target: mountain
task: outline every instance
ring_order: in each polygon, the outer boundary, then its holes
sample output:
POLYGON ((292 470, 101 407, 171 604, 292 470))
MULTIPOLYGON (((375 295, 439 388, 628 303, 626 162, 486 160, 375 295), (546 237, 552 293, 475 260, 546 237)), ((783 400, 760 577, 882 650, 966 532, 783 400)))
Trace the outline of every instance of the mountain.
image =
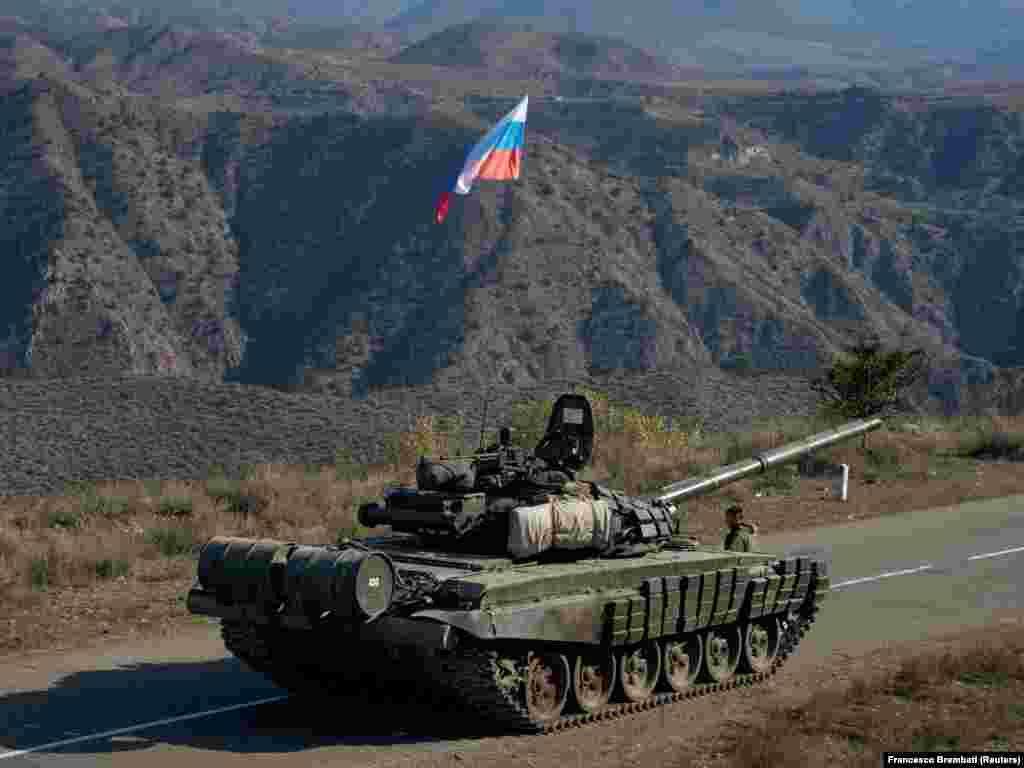
POLYGON ((443 227, 432 222, 435 197, 472 142, 521 96, 520 84, 436 72, 423 64, 383 63, 364 52, 288 52, 189 27, 125 26, 73 38, 57 52, 17 27, 0 47, 5 90, 0 111, 0 252, 6 275, 0 298, 0 368, 29 367, 35 376, 154 374, 278 386, 313 385, 360 398, 372 391, 437 385, 461 396, 492 380, 523 387, 610 371, 644 373, 730 369, 798 373, 817 368, 862 330, 925 347, 934 355, 931 392, 955 405, 965 384, 995 380, 995 366, 1024 366, 1024 253, 1020 250, 1024 133, 1020 113, 967 100, 887 96, 870 89, 761 94, 734 84, 698 89, 570 79, 590 96, 531 100, 523 178, 516 184, 485 184, 457 202, 443 227), (440 99, 418 92, 403 77, 434 80, 440 99))
MULTIPOLYGON (((1018 39, 1019 10, 1011 0, 980 0, 967 5, 956 0, 942 0, 885 4, 867 0, 832 0, 826 3, 812 3, 807 0, 692 0, 683 3, 666 0, 640 0, 623 7, 621 3, 600 0, 584 3, 573 0, 423 0, 387 22, 391 27, 412 36, 421 38, 450 26, 476 20, 528 23, 543 31, 614 35, 677 63, 718 72, 747 73, 754 71, 808 71, 819 77, 857 75, 874 81, 910 66, 949 59, 972 62, 976 53, 1018 39)), ((1024 60, 1015 59, 1017 66, 1024 66, 1024 60)))
POLYGON ((888 45, 908 45, 923 46, 964 54, 996 44, 1019 39, 1020 16, 1022 8, 1019 0, 973 0, 968 3, 961 0, 903 0, 895 3, 878 0, 852 0, 859 17, 856 25, 869 30, 888 45))
POLYGON ((447 28, 416 44, 407 47, 391 60, 401 64, 423 64, 486 70, 490 73, 512 78, 544 76, 558 74, 588 77, 607 77, 631 80, 657 80, 672 79, 678 75, 677 69, 647 52, 620 40, 580 35, 559 35, 535 31, 518 26, 479 22, 471 22, 447 28))
POLYGON ((1020 7, 1017 0, 905 0, 886 4, 875 0, 773 0, 766 2, 751 0, 640 0, 625 6, 605 0, 391 0, 371 3, 366 0, 188 0, 171 4, 150 0, 8 0, 3 12, 46 28, 49 34, 66 39, 98 25, 120 24, 162 26, 170 24, 257 35, 263 42, 309 48, 351 47, 353 43, 390 54, 401 44, 420 41, 451 26, 477 21, 504 24, 529 24, 541 32, 615 37, 681 66, 696 67, 723 75, 810 77, 847 84, 906 85, 907 69, 949 67, 958 76, 994 78, 1024 73, 1024 58, 1017 48, 1020 7))

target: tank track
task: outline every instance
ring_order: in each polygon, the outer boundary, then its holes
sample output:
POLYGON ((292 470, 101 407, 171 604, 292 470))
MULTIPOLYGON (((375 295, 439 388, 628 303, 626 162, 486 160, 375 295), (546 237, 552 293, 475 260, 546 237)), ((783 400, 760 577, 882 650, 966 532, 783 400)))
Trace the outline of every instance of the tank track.
POLYGON ((763 683, 776 674, 810 629, 819 607, 811 604, 792 617, 783 630, 777 655, 769 670, 758 673, 737 674, 725 683, 697 683, 682 692, 656 693, 641 702, 610 703, 595 713, 570 713, 548 722, 538 722, 532 719, 514 694, 499 685, 499 651, 479 646, 466 646, 450 655, 419 659, 406 665, 389 662, 388 668, 396 675, 390 680, 382 680, 377 666, 372 677, 354 674, 350 665, 337 662, 339 654, 312 651, 305 643, 303 648, 292 647, 292 639, 284 632, 223 622, 222 633, 227 649, 248 665, 282 687, 299 694, 326 695, 358 692, 362 697, 371 692, 374 699, 408 701, 410 682, 422 691, 425 676, 433 683, 428 693, 439 694, 469 712, 490 731, 537 734, 554 733, 596 722, 614 720, 659 707, 763 683), (284 664, 280 659, 317 659, 302 665, 284 664))
POLYGON ((350 666, 341 666, 322 649, 312 649, 286 631, 268 626, 258 626, 222 621, 221 632, 226 649, 254 670, 262 674, 278 686, 297 694, 329 695, 350 693, 354 690, 377 690, 381 681, 377 675, 372 685, 366 685, 369 681, 350 666), (304 664, 285 660, 306 659, 304 664))
POLYGON ((614 720, 659 707, 761 683, 775 675, 808 631, 818 612, 815 606, 806 614, 797 617, 784 631, 777 656, 770 669, 761 673, 737 674, 728 682, 696 684, 682 692, 656 693, 641 702, 610 703, 597 712, 566 714, 551 722, 539 723, 530 718, 524 706, 512 695, 496 685, 498 655, 495 651, 475 649, 461 655, 437 659, 443 671, 439 682, 471 711, 484 718, 505 732, 541 734, 558 732, 596 722, 614 720))

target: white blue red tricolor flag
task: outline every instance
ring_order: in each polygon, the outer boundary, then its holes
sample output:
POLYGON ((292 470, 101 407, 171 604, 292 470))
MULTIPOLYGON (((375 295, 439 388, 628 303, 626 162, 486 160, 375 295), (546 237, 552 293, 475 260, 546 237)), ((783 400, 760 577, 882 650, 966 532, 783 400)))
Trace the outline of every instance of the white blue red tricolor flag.
POLYGON ((445 189, 437 203, 435 216, 437 223, 443 222, 448 213, 452 191, 463 196, 469 194, 475 181, 479 179, 504 181, 518 179, 520 174, 529 96, 525 96, 515 109, 502 118, 470 151, 452 188, 445 189))

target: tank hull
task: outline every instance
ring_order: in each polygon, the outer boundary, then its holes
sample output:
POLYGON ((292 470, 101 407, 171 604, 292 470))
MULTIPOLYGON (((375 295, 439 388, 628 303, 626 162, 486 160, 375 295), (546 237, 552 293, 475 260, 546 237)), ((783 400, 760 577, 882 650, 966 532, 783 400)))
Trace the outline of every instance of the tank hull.
POLYGON ((404 553, 390 551, 399 575, 430 573, 441 575, 438 605, 363 622, 295 614, 284 604, 228 602, 200 584, 189 593, 188 606, 191 612, 221 618, 226 649, 274 682, 297 694, 357 693, 405 699, 411 690, 472 714, 476 726, 491 730, 544 733, 761 682, 774 675, 812 624, 830 585, 825 562, 808 558, 776 559, 764 554, 677 549, 628 560, 581 559, 572 562, 516 564, 499 558, 476 559, 438 553, 404 553), (606 670, 596 706, 580 683, 576 670, 601 667, 606 670), (548 707, 530 699, 539 674, 549 687, 548 707), (753 632, 767 639, 763 654, 754 652, 753 632), (682 673, 672 665, 671 654, 683 655, 682 673), (723 648, 716 666, 708 661, 717 647, 723 648), (623 674, 625 667, 641 672, 623 674))

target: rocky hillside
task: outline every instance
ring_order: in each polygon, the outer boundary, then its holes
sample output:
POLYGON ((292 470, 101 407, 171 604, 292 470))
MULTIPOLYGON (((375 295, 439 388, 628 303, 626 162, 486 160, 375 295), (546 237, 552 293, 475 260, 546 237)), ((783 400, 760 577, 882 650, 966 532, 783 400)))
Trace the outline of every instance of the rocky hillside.
POLYGON ((630 98, 535 99, 530 106, 524 176, 517 184, 485 185, 457 202, 443 227, 432 222, 434 200, 471 143, 520 96, 486 98, 463 80, 434 104, 410 86, 369 75, 375 66, 350 53, 300 56, 176 28, 121 28, 65 46, 61 55, 20 30, 0 50, 5 89, 0 140, 0 251, 9 266, 3 287, 4 367, 30 367, 35 376, 171 373, 205 381, 314 387, 360 398, 384 387, 448 386, 461 393, 483 381, 530 387, 605 371, 648 372, 734 368, 797 373, 816 368, 856 334, 870 329, 895 342, 925 345, 936 357, 932 390, 955 404, 964 385, 993 380, 993 364, 1022 366, 1020 257, 1016 249, 1023 136, 1018 115, 1003 109, 891 98, 856 90, 829 95, 754 97, 619 85, 630 98))
MULTIPOLYGON (((387 438, 402 430, 412 430, 418 415, 462 416, 471 445, 478 439, 486 393, 488 437, 510 418, 512 404, 533 397, 552 397, 568 389, 565 381, 524 388, 491 385, 484 393, 458 390, 450 385, 388 391, 360 400, 162 376, 126 376, 113 378, 72 378, 37 381, 0 381, 0 433, 8 447, 0 456, 0 495, 61 493, 70 481, 145 478, 204 478, 214 464, 236 473, 241 465, 262 463, 333 464, 340 448, 356 461, 383 461, 387 456, 387 438)), ((700 418, 709 431, 745 427, 751 420, 807 414, 814 405, 806 386, 785 377, 740 378, 716 371, 677 374, 655 373, 624 377, 585 377, 575 383, 602 387, 619 402, 645 401, 647 413, 665 414, 670 418, 700 418)))
POLYGON ((617 39, 572 35, 558 35, 515 26, 481 22, 473 22, 450 27, 402 50, 393 60, 403 64, 424 64, 485 70, 489 73, 514 78, 564 75, 590 77, 608 77, 630 80, 663 80, 677 77, 678 71, 666 62, 639 48, 617 39))
MULTIPOLYGON (((969 354, 1003 366, 1024 366, 1024 114, 981 103, 898 101, 855 88, 843 93, 801 97, 751 99, 736 107, 736 114, 747 123, 820 158, 863 168, 863 191, 897 201, 906 215, 894 225, 893 252, 878 250, 878 259, 871 259, 872 248, 859 229, 844 233, 845 254, 850 268, 872 274, 880 290, 917 317, 946 317, 945 339, 969 354), (927 302, 913 286, 916 275, 927 276, 931 284, 927 302)), ((873 214, 884 227, 885 215, 869 207, 864 211, 873 214)))

